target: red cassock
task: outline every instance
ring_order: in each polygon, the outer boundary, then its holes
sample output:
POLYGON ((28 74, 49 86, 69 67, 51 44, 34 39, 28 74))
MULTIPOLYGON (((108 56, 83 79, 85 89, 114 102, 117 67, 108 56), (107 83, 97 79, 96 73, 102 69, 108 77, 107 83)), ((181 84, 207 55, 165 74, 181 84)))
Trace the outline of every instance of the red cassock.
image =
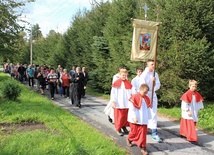
POLYGON ((146 138, 147 132, 148 130, 147 125, 142 125, 131 123, 129 123, 130 127, 130 131, 128 137, 129 140, 134 143, 139 147, 146 147, 146 138))
POLYGON ((196 130, 196 122, 195 122, 192 120, 181 118, 180 125, 180 135, 185 136, 188 141, 197 142, 198 142, 198 138, 196 130))
POLYGON ((129 126, 129 122, 127 121, 128 113, 128 109, 120 109, 114 108, 114 123, 116 131, 120 130, 123 126, 124 127, 129 126))

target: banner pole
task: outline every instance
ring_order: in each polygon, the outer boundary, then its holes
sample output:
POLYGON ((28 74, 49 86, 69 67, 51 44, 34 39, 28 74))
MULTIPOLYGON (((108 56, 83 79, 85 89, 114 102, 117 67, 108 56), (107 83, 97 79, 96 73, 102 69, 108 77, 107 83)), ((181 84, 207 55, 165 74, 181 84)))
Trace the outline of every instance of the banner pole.
MULTIPOLYGON (((156 42, 157 40, 156 44, 154 56, 154 65, 153 78, 155 78, 156 62, 157 60, 157 52, 158 38, 158 24, 156 27, 157 33, 156 38, 156 42)), ((153 81, 152 86, 152 91, 151 102, 153 105, 153 101, 154 91, 155 81, 153 81)))

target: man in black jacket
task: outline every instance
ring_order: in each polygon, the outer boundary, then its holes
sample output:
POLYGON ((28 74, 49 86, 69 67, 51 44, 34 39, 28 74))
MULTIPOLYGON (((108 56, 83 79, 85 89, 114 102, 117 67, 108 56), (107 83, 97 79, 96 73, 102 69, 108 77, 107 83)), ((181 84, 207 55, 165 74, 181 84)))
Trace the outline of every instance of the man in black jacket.
POLYGON ((74 76, 71 77, 71 82, 73 83, 71 91, 71 103, 74 104, 80 108, 81 108, 81 98, 82 90, 85 85, 84 76, 82 72, 81 74, 81 70, 80 67, 77 67, 76 69, 76 73, 72 75, 74 76))
POLYGON ((84 82, 85 84, 82 90, 82 97, 85 98, 85 93, 87 82, 89 78, 88 73, 86 70, 86 67, 82 67, 82 72, 84 76, 84 82))
POLYGON ((20 82, 23 82, 24 77, 26 70, 25 68, 21 63, 18 69, 19 78, 20 82))

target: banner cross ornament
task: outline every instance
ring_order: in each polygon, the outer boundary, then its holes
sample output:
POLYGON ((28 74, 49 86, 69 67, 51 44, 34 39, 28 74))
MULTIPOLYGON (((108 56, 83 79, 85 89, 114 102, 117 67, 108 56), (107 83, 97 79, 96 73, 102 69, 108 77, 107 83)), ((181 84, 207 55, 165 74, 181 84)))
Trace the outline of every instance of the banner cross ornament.
POLYGON ((147 11, 151 9, 147 7, 146 2, 143 7, 143 8, 145 12, 145 19, 146 21, 148 16, 147 15, 147 11))

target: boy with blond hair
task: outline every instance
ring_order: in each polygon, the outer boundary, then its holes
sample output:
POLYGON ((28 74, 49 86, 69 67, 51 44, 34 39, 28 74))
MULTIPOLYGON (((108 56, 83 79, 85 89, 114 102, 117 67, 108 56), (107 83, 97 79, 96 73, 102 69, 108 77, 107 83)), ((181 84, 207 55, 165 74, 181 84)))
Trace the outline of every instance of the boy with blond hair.
POLYGON ((189 83, 189 90, 182 95, 181 100, 182 100, 181 105, 182 117, 180 123, 180 135, 184 137, 186 137, 187 140, 191 142, 198 142, 198 138, 196 130, 196 124, 198 121, 198 111, 203 108, 204 108, 203 103, 203 99, 199 92, 195 91, 197 90, 197 81, 193 80, 190 80, 189 83))
POLYGON ((127 120, 128 112, 128 100, 131 96, 132 85, 131 84, 127 79, 128 72, 126 69, 122 69, 119 73, 119 79, 116 80, 112 85, 111 93, 110 95, 110 99, 112 106, 114 109, 114 125, 118 135, 123 136, 121 129, 123 129, 124 133, 127 134, 128 134, 128 129, 127 131, 126 126, 129 126, 129 124, 127 120))

